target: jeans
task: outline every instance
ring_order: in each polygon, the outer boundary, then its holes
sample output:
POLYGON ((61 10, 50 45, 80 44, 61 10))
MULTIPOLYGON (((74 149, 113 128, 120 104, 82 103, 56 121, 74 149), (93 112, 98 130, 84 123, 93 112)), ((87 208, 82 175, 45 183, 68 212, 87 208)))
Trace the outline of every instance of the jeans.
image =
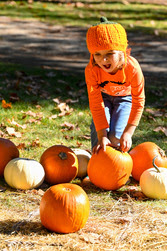
MULTIPOLYGON (((111 96, 105 93, 102 93, 103 101, 104 99, 105 111, 106 116, 109 126, 110 127, 106 129, 108 133, 108 137, 111 141, 112 137, 115 138, 120 139, 123 132, 127 124, 129 117, 131 109, 132 103, 132 99, 131 95, 127 96, 111 96)), ((92 149, 98 142, 98 140, 97 135, 93 119, 90 127, 91 131, 91 145, 92 149)))

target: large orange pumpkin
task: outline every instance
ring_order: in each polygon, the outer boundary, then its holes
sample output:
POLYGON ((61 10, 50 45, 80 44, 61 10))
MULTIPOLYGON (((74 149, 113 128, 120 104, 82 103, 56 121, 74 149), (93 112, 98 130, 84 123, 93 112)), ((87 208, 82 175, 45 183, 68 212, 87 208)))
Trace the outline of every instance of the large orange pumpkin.
POLYGON ((135 180, 139 181, 140 179, 141 174, 146 170, 153 167, 152 160, 153 160, 155 156, 159 156, 156 159, 156 165, 159 167, 163 166, 163 167, 167 168, 167 157, 165 156, 165 152, 158 146, 155 143, 151 142, 144 142, 134 147, 129 153, 131 156, 133 160, 133 164, 132 175, 135 180))
POLYGON ((107 146, 105 151, 101 149, 100 150, 97 154, 93 154, 88 164, 88 175, 90 179, 91 182, 96 186, 105 190, 116 190, 124 185, 127 181, 128 180, 132 170, 132 160, 130 156, 127 152, 123 153, 109 146, 107 146))
POLYGON ((19 157, 19 151, 14 143, 8 139, 0 138, 0 176, 3 176, 5 167, 9 161, 15 158, 19 157))
POLYGON ((70 233, 75 232, 84 227, 86 223, 89 216, 90 208, 89 200, 87 195, 83 189, 79 186, 75 184, 67 183, 63 183, 65 184, 60 184, 52 186, 45 192, 41 200, 40 207, 40 217, 42 225, 49 230, 59 233, 70 233))
POLYGON ((68 147, 63 145, 54 145, 45 150, 40 159, 40 162, 43 167, 45 171, 45 180, 49 183, 54 185, 56 184, 69 182, 73 180, 76 176, 78 171, 78 161, 77 157, 73 151, 68 147))

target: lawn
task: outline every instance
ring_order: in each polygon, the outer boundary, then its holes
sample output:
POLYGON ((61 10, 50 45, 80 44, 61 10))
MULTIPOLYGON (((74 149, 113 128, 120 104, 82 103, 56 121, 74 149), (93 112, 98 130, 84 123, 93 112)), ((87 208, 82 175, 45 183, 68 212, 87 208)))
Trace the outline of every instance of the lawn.
MULTIPOLYGON (((142 194, 138 183, 131 176, 128 184, 116 191, 103 191, 89 182, 76 179, 73 182, 81 186, 88 195, 91 207, 89 218, 84 228, 75 233, 64 235, 50 232, 41 225, 39 214, 39 207, 42 196, 49 186, 45 181, 39 188, 31 190, 16 190, 9 187, 1 176, 0 181, 0 250, 76 250, 129 250, 166 250, 167 246, 167 222, 166 218, 167 210, 167 200, 154 200, 147 198, 142 194)), ((71 148, 80 148, 90 151, 90 128, 91 116, 88 105, 87 92, 84 80, 84 75, 80 74, 59 71, 51 68, 47 69, 9 63, 1 61, 0 66, 0 100, 5 100, 6 104, 0 107, 0 117, 1 121, 0 130, 1 137, 9 139, 16 144, 20 152, 20 157, 32 158, 39 161, 41 154, 49 147, 56 144, 63 144, 71 148), (59 83, 60 88, 54 83, 59 83)), ((120 21, 130 32, 138 30, 153 34, 166 36, 166 9, 163 5, 139 4, 123 4, 118 1, 98 1, 81 1, 51 3, 34 1, 34 4, 28 4, 24 1, 0 1, 0 15, 15 18, 34 20, 38 19, 42 22, 48 22, 52 24, 74 26, 85 26, 96 21, 102 15, 107 14, 108 18, 120 21)), ((147 75, 146 80, 146 106, 140 123, 134 135, 132 147, 146 141, 154 142, 167 153, 166 124, 167 124, 166 105, 167 90, 165 77, 147 75)))
POLYGON ((100 17, 105 15, 108 19, 119 22, 128 30, 136 31, 141 30, 148 33, 159 35, 166 36, 167 32, 167 22, 166 17, 167 13, 167 9, 166 5, 150 4, 142 4, 137 1, 133 1, 130 3, 127 1, 111 1, 107 0, 103 1, 89 1, 85 0, 81 1, 77 1, 72 1, 33 1, 32 0, 33 4, 28 4, 27 1, 0 1, 0 15, 20 18, 27 19, 37 19, 43 22, 49 22, 53 24, 63 25, 88 26, 95 23, 100 17))

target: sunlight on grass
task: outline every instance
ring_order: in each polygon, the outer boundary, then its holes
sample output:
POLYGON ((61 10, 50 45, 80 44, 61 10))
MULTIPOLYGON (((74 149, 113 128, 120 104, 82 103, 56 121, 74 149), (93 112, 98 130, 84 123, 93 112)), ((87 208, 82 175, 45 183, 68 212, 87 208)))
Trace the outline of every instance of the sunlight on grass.
POLYGON ((12 4, 8 4, 3 1, 0 4, 0 15, 21 18, 29 18, 38 19, 45 22, 51 22, 52 24, 63 25, 88 26, 97 22, 101 16, 106 16, 111 20, 120 22, 128 30, 142 30, 154 34, 167 34, 166 7, 162 5, 146 4, 135 3, 123 4, 123 2, 115 1, 112 3, 109 1, 104 2, 102 1, 97 2, 93 1, 85 1, 77 3, 77 1, 66 3, 61 2, 55 3, 44 3, 36 1, 35 0, 33 4, 29 4, 25 1, 19 2, 19 1, 12 4))

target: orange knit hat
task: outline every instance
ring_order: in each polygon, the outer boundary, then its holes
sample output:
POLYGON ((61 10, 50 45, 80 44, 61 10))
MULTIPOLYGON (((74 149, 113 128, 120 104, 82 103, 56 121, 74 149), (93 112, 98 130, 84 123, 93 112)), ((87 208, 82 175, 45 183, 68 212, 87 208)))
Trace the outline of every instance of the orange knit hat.
POLYGON ((86 41, 87 43, 87 47, 90 53, 93 54, 97 51, 104 50, 117 50, 122 51, 126 54, 127 44, 128 46, 127 35, 125 29, 123 28, 121 24, 110 22, 105 17, 101 17, 100 22, 94 26, 90 27, 87 32, 87 37, 86 41))

